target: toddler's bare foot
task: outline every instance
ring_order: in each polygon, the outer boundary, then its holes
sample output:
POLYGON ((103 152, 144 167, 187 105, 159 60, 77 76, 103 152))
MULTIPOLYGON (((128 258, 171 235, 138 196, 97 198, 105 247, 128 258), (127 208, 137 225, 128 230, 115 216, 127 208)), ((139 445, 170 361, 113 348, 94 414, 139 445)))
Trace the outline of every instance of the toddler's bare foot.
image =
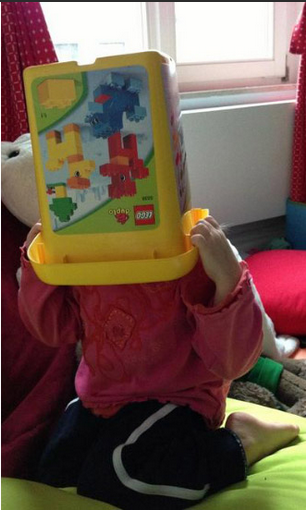
POLYGON ((241 412, 235 412, 230 415, 226 422, 225 427, 235 432, 240 439, 245 450, 248 463, 250 465, 282 448, 296 438, 299 433, 299 427, 293 424, 273 423, 267 423, 257 419, 251 415, 241 412))

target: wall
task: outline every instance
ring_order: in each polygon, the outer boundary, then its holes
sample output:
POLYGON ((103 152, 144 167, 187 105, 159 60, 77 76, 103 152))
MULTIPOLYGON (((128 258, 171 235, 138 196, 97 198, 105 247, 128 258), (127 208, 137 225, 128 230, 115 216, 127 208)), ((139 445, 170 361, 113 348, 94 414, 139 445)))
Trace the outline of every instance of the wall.
POLYGON ((294 101, 245 106, 216 108, 183 112, 183 127, 186 146, 193 207, 208 207, 219 222, 235 225, 276 217, 285 214, 285 203, 289 193, 291 166, 291 156, 294 113, 294 101))

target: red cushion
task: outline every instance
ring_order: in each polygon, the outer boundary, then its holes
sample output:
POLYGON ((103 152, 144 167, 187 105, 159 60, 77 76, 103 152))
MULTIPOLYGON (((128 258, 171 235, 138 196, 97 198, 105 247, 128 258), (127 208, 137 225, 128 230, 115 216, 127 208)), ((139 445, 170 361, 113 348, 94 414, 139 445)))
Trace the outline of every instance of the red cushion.
POLYGON ((266 311, 274 323, 277 333, 293 335, 306 335, 306 250, 271 250, 257 253, 248 257, 246 260, 249 266, 253 279, 261 298, 266 311))

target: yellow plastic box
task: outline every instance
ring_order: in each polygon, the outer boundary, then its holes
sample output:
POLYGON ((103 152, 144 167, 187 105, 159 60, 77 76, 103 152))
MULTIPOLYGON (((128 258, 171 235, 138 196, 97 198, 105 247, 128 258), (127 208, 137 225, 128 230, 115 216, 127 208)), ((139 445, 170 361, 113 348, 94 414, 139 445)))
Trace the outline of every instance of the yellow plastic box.
POLYGON ((26 68, 24 77, 43 233, 37 236, 29 248, 29 258, 38 277, 46 283, 57 285, 101 285, 163 281, 179 278, 190 271, 197 261, 198 253, 188 239, 190 229, 199 217, 205 217, 207 210, 189 211, 190 201, 186 156, 180 117, 179 99, 174 60, 169 57, 154 51, 96 59, 95 64, 80 66, 75 62, 62 63, 26 68))

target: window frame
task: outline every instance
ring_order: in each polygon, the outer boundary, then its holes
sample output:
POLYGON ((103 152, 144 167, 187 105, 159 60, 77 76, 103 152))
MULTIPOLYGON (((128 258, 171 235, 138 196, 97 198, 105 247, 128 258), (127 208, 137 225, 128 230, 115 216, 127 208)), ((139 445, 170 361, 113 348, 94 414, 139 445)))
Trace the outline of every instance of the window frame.
MULTIPOLYGON (((208 88, 228 88, 231 83, 231 88, 242 86, 242 81, 248 86, 252 84, 258 85, 259 80, 265 84, 272 84, 279 83, 286 78, 287 68, 287 57, 286 53, 287 45, 287 34, 284 28, 287 24, 288 10, 288 2, 274 2, 274 59, 253 61, 221 63, 207 63, 195 64, 191 63, 177 64, 177 71, 180 91, 185 92, 204 90, 208 88)), ((148 34, 148 47, 167 53, 176 60, 175 37, 175 2, 145 2, 148 34)))
MULTIPOLYGON (((272 61, 264 61, 232 63, 177 64, 177 70, 179 86, 181 97, 190 95, 193 103, 196 97, 210 96, 208 102, 211 106, 212 94, 216 97, 227 91, 230 95, 232 91, 237 98, 236 91, 247 96, 256 89, 267 90, 268 95, 272 92, 274 96, 276 87, 280 94, 286 86, 284 97, 278 95, 279 99, 288 99, 288 93, 293 101, 295 93, 299 62, 298 56, 289 53, 289 49, 292 31, 304 2, 272 2, 275 6, 275 21, 276 33, 275 54, 276 58, 272 61)), ((175 17, 174 2, 140 2, 140 18, 141 16, 143 50, 153 49, 170 54, 176 61, 175 48, 175 17)), ((261 98, 256 96, 255 103, 261 98)), ((231 104, 232 97, 228 100, 231 104)))

